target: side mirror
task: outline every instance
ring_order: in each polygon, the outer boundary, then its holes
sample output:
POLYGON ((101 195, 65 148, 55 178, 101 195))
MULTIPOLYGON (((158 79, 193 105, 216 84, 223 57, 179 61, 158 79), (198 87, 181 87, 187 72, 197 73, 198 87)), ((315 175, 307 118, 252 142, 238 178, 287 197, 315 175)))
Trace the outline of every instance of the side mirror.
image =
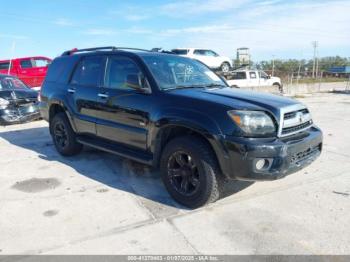
POLYGON ((145 92, 149 91, 149 87, 148 89, 146 85, 145 86, 146 80, 142 74, 128 74, 126 78, 126 85, 130 88, 143 92, 145 92))

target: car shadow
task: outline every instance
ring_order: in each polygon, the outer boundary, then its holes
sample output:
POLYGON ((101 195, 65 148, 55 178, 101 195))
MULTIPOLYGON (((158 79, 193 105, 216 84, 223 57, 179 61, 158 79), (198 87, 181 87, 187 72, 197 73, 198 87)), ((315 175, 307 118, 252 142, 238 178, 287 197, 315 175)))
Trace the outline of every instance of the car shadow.
MULTIPOLYGON (((64 157, 56 152, 47 127, 33 128, 0 132, 0 137, 12 144, 25 149, 33 151, 39 155, 39 158, 49 162, 59 162, 72 168, 81 175, 99 182, 107 186, 134 194, 155 202, 165 205, 182 209, 187 209, 173 200, 164 187, 160 178, 159 171, 142 164, 108 153, 91 148, 85 147, 82 153, 76 156, 70 157, 64 157)), ((253 184, 252 182, 234 181, 225 182, 223 193, 223 197, 227 197, 244 189, 253 184)))

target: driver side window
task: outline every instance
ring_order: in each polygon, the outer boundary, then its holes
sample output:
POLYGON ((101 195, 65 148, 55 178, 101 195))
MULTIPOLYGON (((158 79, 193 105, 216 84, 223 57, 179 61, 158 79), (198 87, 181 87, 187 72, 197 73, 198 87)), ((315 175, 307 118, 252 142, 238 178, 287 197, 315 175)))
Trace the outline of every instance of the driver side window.
POLYGON ((105 82, 105 86, 109 88, 125 90, 133 90, 128 84, 126 79, 132 75, 134 77, 142 75, 142 73, 137 64, 129 58, 123 57, 111 56, 107 66, 105 82))

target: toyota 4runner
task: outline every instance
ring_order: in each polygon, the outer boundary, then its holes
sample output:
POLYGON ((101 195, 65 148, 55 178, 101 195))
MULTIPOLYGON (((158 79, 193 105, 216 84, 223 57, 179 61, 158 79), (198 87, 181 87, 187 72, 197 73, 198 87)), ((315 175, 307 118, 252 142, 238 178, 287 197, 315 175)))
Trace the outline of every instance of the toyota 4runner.
POLYGON ((298 101, 283 97, 229 88, 226 82, 199 61, 180 56, 126 48, 104 47, 67 51, 54 60, 50 66, 42 88, 40 106, 42 117, 48 121, 51 134, 57 151, 64 156, 71 156, 79 153, 84 145, 107 151, 160 169, 161 177, 167 190, 176 201, 191 208, 198 207, 217 200, 220 196, 222 184, 229 179, 254 181, 279 179, 306 166, 320 155, 322 148, 322 132, 314 124, 308 109, 298 101))

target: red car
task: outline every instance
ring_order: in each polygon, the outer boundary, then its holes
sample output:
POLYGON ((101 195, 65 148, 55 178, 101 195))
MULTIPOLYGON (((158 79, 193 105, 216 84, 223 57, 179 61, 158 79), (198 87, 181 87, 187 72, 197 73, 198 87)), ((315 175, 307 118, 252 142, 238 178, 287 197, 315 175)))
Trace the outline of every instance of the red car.
POLYGON ((52 61, 50 58, 39 56, 34 57, 18 58, 10 60, 0 60, 0 74, 9 74, 17 77, 25 83, 28 87, 35 89, 40 89, 40 88, 45 77, 47 72, 48 66, 52 61))

